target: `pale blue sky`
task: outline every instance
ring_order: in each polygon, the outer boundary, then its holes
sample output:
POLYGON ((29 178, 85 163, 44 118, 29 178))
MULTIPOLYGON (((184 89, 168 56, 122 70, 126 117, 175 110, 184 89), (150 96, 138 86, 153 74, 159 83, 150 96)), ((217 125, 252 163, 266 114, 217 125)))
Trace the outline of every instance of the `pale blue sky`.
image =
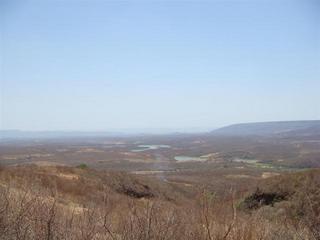
POLYGON ((282 120, 320 119, 320 0, 287 0, 181 1, 110 1, 40 0, 36 1, 0 0, 1 58, 1 106, 0 129, 42 130, 102 130, 164 128, 212 128, 239 122, 282 120))

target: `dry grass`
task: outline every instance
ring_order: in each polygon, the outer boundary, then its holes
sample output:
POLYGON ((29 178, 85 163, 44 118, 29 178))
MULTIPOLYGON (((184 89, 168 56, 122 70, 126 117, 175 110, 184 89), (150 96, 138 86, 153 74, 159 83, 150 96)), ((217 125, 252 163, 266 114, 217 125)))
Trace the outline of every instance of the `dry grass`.
MULTIPOLYGON (((289 176, 298 179, 301 185, 308 184, 309 188, 305 192, 293 193, 290 201, 281 202, 276 207, 264 206, 248 213, 239 210, 237 206, 240 199, 236 198, 234 192, 230 190, 223 198, 205 189, 199 190, 193 200, 178 194, 166 184, 157 182, 143 176, 133 176, 122 173, 112 173, 63 167, 50 167, 29 166, 4 169, 0 170, 0 238, 5 240, 18 239, 46 239, 50 240, 59 239, 77 239, 143 240, 225 240, 242 240, 301 239, 319 240, 319 207, 317 181, 319 175, 313 172, 310 176, 304 178, 299 175, 289 176), (288 210, 293 204, 297 204, 296 209, 300 209, 303 214, 298 216, 288 210)), ((283 179, 272 180, 281 183, 279 189, 285 188, 283 179)), ((268 182, 270 189, 272 184, 268 182)))

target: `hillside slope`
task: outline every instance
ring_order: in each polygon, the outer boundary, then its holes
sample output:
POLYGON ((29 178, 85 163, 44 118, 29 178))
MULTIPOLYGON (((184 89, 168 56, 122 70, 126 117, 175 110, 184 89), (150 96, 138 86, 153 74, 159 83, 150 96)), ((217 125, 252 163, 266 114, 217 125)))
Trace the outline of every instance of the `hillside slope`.
POLYGON ((246 123, 236 124, 220 128, 215 130, 210 133, 214 135, 239 136, 248 136, 252 135, 261 136, 276 136, 274 135, 283 136, 289 136, 292 132, 292 135, 302 134, 305 135, 311 135, 320 134, 320 120, 311 120, 307 121, 292 121, 270 122, 246 123))
POLYGON ((281 176, 266 180, 259 184, 261 190, 250 193, 244 201, 249 212, 239 210, 238 203, 242 200, 231 192, 228 196, 221 198, 211 191, 205 188, 195 197, 188 200, 164 183, 144 177, 140 177, 117 172, 100 172, 95 170, 63 167, 41 167, 28 165, 0 169, 0 239, 7 240, 26 239, 47 239, 58 240, 62 239, 75 240, 81 239, 106 240, 216 240, 252 240, 303 239, 320 240, 319 223, 319 171, 315 170, 281 176), (267 200, 275 194, 278 198, 271 201, 267 200))

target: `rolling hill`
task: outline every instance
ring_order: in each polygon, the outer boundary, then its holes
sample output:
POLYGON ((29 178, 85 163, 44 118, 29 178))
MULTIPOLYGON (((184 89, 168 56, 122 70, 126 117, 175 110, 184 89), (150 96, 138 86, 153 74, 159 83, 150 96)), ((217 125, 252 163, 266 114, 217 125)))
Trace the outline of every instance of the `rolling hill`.
POLYGON ((232 136, 292 136, 300 135, 307 136, 316 135, 320 135, 320 120, 308 120, 304 121, 288 121, 268 122, 246 123, 236 124, 220 128, 211 132, 211 134, 215 135, 232 136))

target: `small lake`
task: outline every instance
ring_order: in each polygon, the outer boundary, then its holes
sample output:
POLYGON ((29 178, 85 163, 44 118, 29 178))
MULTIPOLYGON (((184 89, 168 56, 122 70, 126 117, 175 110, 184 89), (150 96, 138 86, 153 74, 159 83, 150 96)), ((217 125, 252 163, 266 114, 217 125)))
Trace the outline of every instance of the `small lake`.
POLYGON ((180 162, 191 161, 205 161, 208 159, 205 157, 199 157, 183 156, 175 156, 174 158, 175 160, 180 162))
POLYGON ((172 148, 168 145, 138 145, 137 147, 139 148, 131 150, 131 152, 141 152, 151 150, 155 150, 163 148, 172 148))

